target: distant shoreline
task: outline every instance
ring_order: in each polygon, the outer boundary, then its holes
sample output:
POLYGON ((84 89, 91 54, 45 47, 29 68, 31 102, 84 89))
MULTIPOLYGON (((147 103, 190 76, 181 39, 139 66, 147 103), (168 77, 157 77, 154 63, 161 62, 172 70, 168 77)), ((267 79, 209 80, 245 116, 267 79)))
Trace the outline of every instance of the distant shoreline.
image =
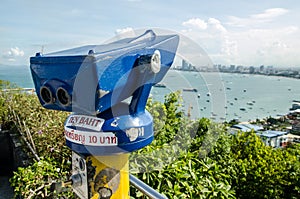
POLYGON ((287 76, 283 75, 266 74, 258 73, 241 73, 227 72, 220 72, 223 73, 235 74, 248 75, 256 75, 263 76, 278 77, 283 77, 287 78, 296 79, 300 80, 300 77, 287 76))
POLYGON ((300 79, 300 70, 278 70, 277 73, 273 73, 255 72, 252 73, 248 72, 230 71, 223 70, 211 69, 206 68, 201 70, 191 69, 192 70, 186 69, 184 69, 172 68, 172 70, 182 71, 199 72, 215 72, 233 74, 250 75, 257 75, 266 76, 279 77, 283 77, 295 79, 300 79), (290 71, 291 74, 287 73, 286 72, 286 71, 290 71))

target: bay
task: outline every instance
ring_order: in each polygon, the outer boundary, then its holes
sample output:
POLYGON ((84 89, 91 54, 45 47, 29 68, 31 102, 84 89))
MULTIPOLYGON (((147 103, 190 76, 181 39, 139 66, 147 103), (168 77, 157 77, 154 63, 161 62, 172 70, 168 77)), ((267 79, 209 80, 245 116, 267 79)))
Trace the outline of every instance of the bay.
MULTIPOLYGON (((197 72, 170 70, 161 82, 166 87, 154 87, 151 92, 151 97, 155 100, 163 102, 166 94, 179 90, 183 99, 183 111, 192 118, 208 117, 216 121, 229 121, 236 118, 240 121, 246 121, 264 118, 271 116, 274 117, 286 114, 291 106, 293 100, 300 100, 300 80, 296 79, 274 76, 253 75, 243 74, 208 72, 197 72), (191 89, 197 89, 196 93, 191 89)), ((10 66, 0 65, 0 79, 10 81, 20 87, 26 88, 30 88, 34 87, 30 73, 29 66, 10 66)))
POLYGON ((248 121, 270 117, 275 117, 287 114, 292 104, 293 100, 300 100, 300 80, 290 78, 274 76, 252 75, 247 74, 194 72, 170 70, 162 82, 167 88, 161 88, 155 87, 152 92, 152 97, 163 102, 163 97, 166 93, 177 90, 181 91, 184 102, 184 109, 185 113, 193 118, 207 117, 217 121, 228 121, 235 119, 242 121, 248 121), (197 92, 188 91, 184 91, 186 88, 197 89, 197 92))

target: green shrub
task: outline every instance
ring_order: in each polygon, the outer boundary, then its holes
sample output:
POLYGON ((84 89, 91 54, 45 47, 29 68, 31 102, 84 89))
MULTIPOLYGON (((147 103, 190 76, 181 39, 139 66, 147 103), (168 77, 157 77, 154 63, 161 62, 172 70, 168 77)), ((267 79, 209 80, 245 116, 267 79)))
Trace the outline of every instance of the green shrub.
MULTIPOLYGON (((169 198, 194 198, 198 199, 205 198, 297 198, 300 194, 300 147, 294 145, 284 149, 273 149, 264 145, 254 133, 241 133, 234 136, 228 135, 224 125, 215 123, 206 118, 191 120, 184 116, 181 106, 181 100, 179 91, 166 96, 164 103, 148 101, 147 108, 154 118, 155 139, 151 144, 131 154, 130 159, 130 166, 131 172, 155 189, 169 198)), ((65 144, 65 139, 63 135, 63 123, 69 113, 44 109, 38 101, 36 95, 19 92, 12 93, 0 91, 0 119, 3 125, 7 128, 20 131, 41 159, 26 168, 19 168, 11 179, 11 183, 16 193, 24 198, 51 198, 58 196, 50 191, 51 182, 69 179, 71 168, 71 151, 65 144)), ((132 198, 146 198, 139 192, 132 188, 131 193, 132 198)), ((73 193, 69 191, 62 194, 67 198, 74 197, 73 193)))
MULTIPOLYGON (((182 198, 235 198, 233 190, 229 182, 230 176, 223 174, 225 169, 229 168, 224 167, 208 157, 200 157, 200 154, 210 154, 214 145, 218 142, 219 138, 226 135, 225 128, 221 125, 216 124, 205 118, 193 121, 184 116, 180 104, 180 92, 175 92, 165 97, 165 102, 150 109, 152 115, 161 116, 160 111, 164 110, 163 118, 166 118, 162 128, 156 129, 154 142, 140 150, 133 153, 130 157, 130 162, 131 172, 155 189, 166 196, 171 199, 182 198)), ((131 189, 131 196, 134 198, 142 198, 141 193, 136 191, 135 189, 131 189)), ((157 120, 153 120, 160 123, 164 120, 157 120)), ((224 144, 218 148, 224 147, 224 144)))
MULTIPOLYGON (((19 91, 15 92, 5 92, 1 93, 0 102, 4 100, 5 104, 0 104, 0 111, 2 107, 6 111, 3 123, 8 130, 20 132, 24 140, 26 140, 37 155, 41 160, 26 168, 20 168, 15 172, 11 181, 16 194, 18 194, 25 198, 29 197, 36 198, 46 197, 51 198, 53 197, 49 191, 50 180, 63 180, 69 178, 71 171, 71 151, 65 144, 65 139, 63 133, 63 124, 69 113, 59 111, 47 110, 41 106, 36 95, 34 94, 30 94, 19 91), (32 191, 37 190, 38 193, 33 194, 32 191), (59 172, 55 171, 59 168, 59 172)), ((29 156, 34 156, 25 143, 23 148, 26 149, 29 156)), ((74 194, 71 192, 66 194, 69 196, 74 194)))
POLYGON ((69 173, 62 168, 61 167, 64 163, 61 164, 54 159, 48 158, 44 158, 39 161, 25 168, 19 167, 17 172, 14 172, 14 176, 10 180, 11 184, 14 188, 14 194, 22 197, 27 199, 36 198, 53 198, 61 196, 68 197, 66 198, 74 197, 71 191, 60 193, 62 194, 57 194, 51 190, 51 186, 53 182, 57 181, 66 180, 69 173))
POLYGON ((10 99, 6 106, 8 107, 9 114, 8 121, 11 123, 10 128, 19 130, 31 145, 39 157, 50 157, 55 159, 59 162, 67 162, 64 160, 70 160, 71 153, 69 149, 65 146, 65 142, 63 124, 67 117, 68 113, 66 112, 49 110, 42 107, 39 102, 37 96, 33 94, 20 93, 16 93, 8 97, 11 98, 10 99))
POLYGON ((7 89, 11 87, 10 83, 6 81, 0 80, 0 124, 2 128, 5 128, 5 122, 7 121, 7 117, 8 111, 6 105, 6 104, 8 100, 9 99, 5 97, 5 95, 6 91, 3 89, 7 89))
POLYGON ((300 194, 299 189, 300 188, 299 183, 299 154, 299 148, 289 149, 291 148, 283 149, 274 149, 268 146, 264 145, 260 137, 259 137, 253 132, 249 133, 241 133, 232 137, 233 140, 231 148, 231 158, 235 161, 231 161, 234 172, 232 176, 233 187, 236 191, 236 196, 239 198, 298 198, 300 194))

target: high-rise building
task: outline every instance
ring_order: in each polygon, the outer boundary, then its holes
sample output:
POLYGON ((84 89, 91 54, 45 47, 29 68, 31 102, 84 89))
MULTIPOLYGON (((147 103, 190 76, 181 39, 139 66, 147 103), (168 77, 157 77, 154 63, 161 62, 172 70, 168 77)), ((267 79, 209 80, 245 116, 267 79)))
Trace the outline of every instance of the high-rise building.
POLYGON ((188 70, 189 68, 189 63, 185 60, 183 58, 182 63, 182 69, 184 70, 188 70))

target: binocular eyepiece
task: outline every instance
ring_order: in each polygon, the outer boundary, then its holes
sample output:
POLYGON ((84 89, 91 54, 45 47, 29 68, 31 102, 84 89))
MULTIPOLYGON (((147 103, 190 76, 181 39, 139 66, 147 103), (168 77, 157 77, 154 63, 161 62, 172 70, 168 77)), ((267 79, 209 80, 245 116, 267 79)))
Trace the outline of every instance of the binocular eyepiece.
POLYGON ((71 104, 71 98, 69 94, 66 89, 62 88, 64 87, 59 87, 56 92, 56 94, 57 95, 53 96, 50 88, 51 87, 43 86, 40 89, 40 94, 39 92, 40 97, 44 104, 52 104, 57 100, 60 105, 63 106, 67 106, 71 104))

